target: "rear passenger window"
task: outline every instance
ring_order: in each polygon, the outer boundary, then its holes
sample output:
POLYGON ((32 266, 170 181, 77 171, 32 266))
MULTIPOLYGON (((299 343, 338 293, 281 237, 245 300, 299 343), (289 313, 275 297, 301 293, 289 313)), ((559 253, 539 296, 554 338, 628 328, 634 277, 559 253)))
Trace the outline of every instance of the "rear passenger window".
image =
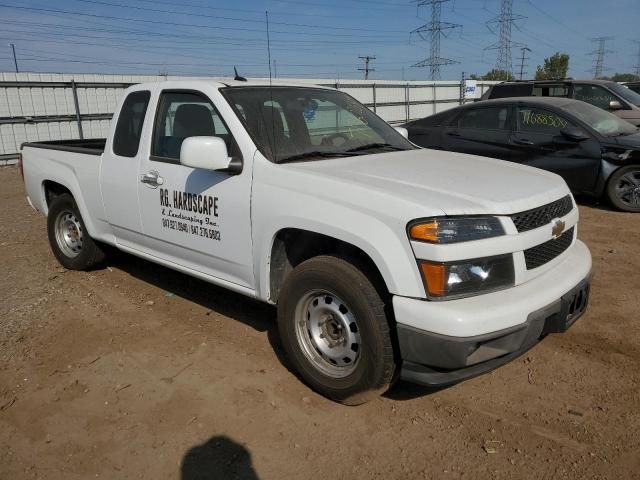
POLYGON ((504 130, 508 129, 507 121, 508 107, 496 107, 494 108, 481 108, 470 110, 462 114, 458 122, 459 128, 494 130, 504 130))
POLYGON ((119 114, 114 136, 113 147, 113 151, 115 155, 127 157, 133 157, 137 156, 145 116, 150 97, 150 91, 137 91, 129 94, 123 103, 119 114))
POLYGON ((495 85, 491 90, 489 98, 493 99, 514 97, 525 96, 530 96, 532 92, 532 84, 528 83, 523 83, 519 84, 503 84, 495 85))
POLYGON ((529 132, 553 135, 559 135, 562 130, 573 125, 567 120, 554 112, 546 110, 530 107, 518 107, 518 130, 524 132, 529 132))
POLYGON ((568 97, 569 90, 568 86, 548 85, 539 85, 533 87, 533 96, 544 97, 559 97, 564 98, 568 97))
POLYGON ((227 145, 227 149, 232 152, 234 144, 227 128, 214 105, 204 96, 195 92, 163 92, 160 97, 157 117, 155 123, 151 155, 157 157, 179 161, 182 143, 186 138, 196 136, 217 136, 222 138, 227 145))

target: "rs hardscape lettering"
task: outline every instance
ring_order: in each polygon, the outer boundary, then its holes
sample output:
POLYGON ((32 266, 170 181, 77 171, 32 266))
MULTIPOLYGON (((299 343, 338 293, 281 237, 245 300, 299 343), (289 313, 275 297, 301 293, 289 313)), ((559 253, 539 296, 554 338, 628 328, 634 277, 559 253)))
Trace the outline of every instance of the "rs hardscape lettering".
POLYGON ((171 196, 168 189, 160 189, 160 204, 162 208, 161 215, 163 216, 162 223, 163 228, 220 241, 221 237, 217 222, 212 219, 218 217, 218 197, 179 191, 173 191, 171 196))

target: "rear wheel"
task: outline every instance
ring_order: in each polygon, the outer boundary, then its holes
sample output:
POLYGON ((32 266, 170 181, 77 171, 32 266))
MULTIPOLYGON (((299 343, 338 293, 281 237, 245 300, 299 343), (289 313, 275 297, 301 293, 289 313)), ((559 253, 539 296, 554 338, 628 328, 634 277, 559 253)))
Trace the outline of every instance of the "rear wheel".
POLYGON ((278 323, 282 343, 293 365, 305 381, 322 395, 345 404, 353 405, 360 404, 388 389, 393 380, 396 367, 388 320, 384 310, 384 302, 373 285, 361 271, 346 261, 335 257, 319 256, 304 262, 295 268, 284 284, 278 301, 278 323))
POLYGON ((49 242, 55 257, 65 268, 73 270, 85 270, 93 267, 104 260, 104 254, 101 248, 89 236, 77 206, 72 196, 68 194, 62 194, 55 197, 50 204, 47 219, 47 226, 49 242))
POLYGON ((611 203, 617 208, 624 211, 633 212, 640 212, 640 165, 632 165, 620 168, 613 173, 610 178, 607 185, 607 196, 611 203))

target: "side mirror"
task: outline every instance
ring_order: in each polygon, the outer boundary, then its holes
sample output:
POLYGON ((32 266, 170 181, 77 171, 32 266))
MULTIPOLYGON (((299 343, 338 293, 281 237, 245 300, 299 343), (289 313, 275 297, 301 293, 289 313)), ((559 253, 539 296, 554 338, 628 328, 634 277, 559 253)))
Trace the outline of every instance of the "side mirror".
POLYGON ((409 139, 409 134, 407 129, 403 127, 394 127, 394 129, 404 137, 404 138, 409 139))
POLYGON ((618 101, 617 100, 613 100, 609 102, 609 109, 612 110, 618 110, 623 109, 623 108, 622 104, 618 101))
POLYGON ((189 167, 208 170, 223 170, 229 168, 231 161, 224 140, 218 137, 200 136, 189 137, 184 140, 181 146, 180 157, 180 163, 189 167))
POLYGON ((586 140, 590 138, 582 129, 577 127, 572 126, 562 130, 561 131, 562 136, 567 139, 572 141, 579 142, 586 140))

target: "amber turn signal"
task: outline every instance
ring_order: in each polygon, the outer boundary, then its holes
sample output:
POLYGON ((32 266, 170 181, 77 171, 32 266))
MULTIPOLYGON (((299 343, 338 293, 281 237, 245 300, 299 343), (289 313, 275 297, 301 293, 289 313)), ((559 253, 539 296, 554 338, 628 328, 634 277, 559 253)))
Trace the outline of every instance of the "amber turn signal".
POLYGON ((447 294, 448 265, 425 262, 421 262, 420 265, 422 272, 423 278, 429 294, 432 296, 439 297, 447 294))
POLYGON ((433 243, 437 243, 439 240, 439 226, 437 220, 432 220, 427 222, 415 224, 411 226, 409 232, 411 239, 424 241, 433 243))

